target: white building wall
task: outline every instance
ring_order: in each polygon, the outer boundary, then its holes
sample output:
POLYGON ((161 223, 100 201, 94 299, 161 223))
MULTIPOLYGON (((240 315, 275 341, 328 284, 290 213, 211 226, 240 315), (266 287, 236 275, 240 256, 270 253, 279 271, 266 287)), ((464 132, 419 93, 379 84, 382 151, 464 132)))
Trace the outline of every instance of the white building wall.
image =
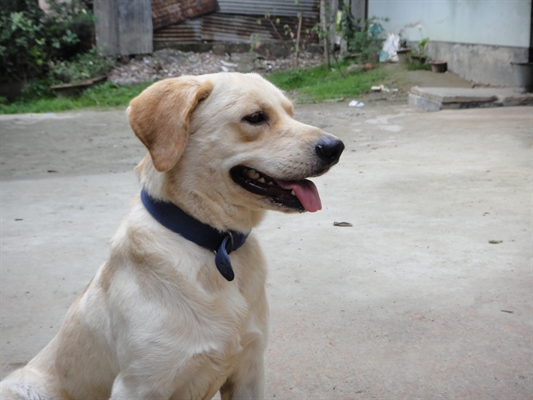
POLYGON ((403 30, 409 41, 419 41, 422 35, 435 41, 519 47, 529 47, 530 35, 531 0, 369 0, 368 16, 387 17, 391 20, 383 24, 387 31, 397 33, 403 30))
POLYGON ((531 28, 532 0, 369 0, 368 17, 389 18, 389 22, 382 22, 387 32, 403 34, 409 42, 417 42, 426 37, 430 38, 426 51, 430 58, 448 61, 449 70, 475 83, 508 86, 515 86, 511 62, 528 62, 532 35, 531 28))

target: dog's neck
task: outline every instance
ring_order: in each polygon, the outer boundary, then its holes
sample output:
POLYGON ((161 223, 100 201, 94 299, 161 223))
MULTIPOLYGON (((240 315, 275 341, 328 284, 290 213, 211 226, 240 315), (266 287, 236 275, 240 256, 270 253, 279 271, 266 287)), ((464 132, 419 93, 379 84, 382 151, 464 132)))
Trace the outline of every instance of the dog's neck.
POLYGON ((182 236, 186 239, 202 247, 206 248, 215 252, 215 264, 218 270, 226 280, 231 281, 234 279, 234 273, 229 256, 229 253, 238 249, 244 244, 249 234, 230 230, 226 231, 221 231, 201 222, 187 214, 173 203, 156 199, 151 196, 143 189, 141 192, 141 199, 145 207, 148 211, 157 221, 168 229, 182 236))
POLYGON ((265 214, 265 210, 253 210, 242 205, 234 204, 223 199, 215 192, 203 192, 197 186, 197 182, 184 187, 184 182, 177 182, 170 179, 166 173, 157 172, 148 153, 135 169, 143 188, 154 197, 172 202, 188 214, 203 223, 221 231, 226 231, 230 230, 242 232, 248 232, 260 223, 265 214))

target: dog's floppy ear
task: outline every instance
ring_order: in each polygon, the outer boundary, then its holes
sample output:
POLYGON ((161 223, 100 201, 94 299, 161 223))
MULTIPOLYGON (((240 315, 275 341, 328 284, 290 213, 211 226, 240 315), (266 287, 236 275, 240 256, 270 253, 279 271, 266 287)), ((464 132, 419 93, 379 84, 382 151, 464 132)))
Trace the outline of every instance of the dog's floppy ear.
POLYGON ((131 101, 127 111, 131 127, 136 135, 148 149, 155 167, 160 172, 168 171, 176 165, 184 150, 189 134, 189 123, 190 117, 198 102, 208 97, 214 87, 211 81, 201 82, 193 76, 167 79, 156 83, 146 89, 131 101))

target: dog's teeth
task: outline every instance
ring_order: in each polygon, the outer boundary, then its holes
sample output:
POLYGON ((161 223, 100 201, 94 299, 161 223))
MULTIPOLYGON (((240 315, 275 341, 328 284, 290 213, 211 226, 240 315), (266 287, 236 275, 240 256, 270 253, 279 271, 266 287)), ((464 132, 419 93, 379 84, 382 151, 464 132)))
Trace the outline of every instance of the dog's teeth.
POLYGON ((265 182, 260 180, 260 178, 263 179, 259 173, 253 169, 247 169, 246 168, 245 173, 250 179, 258 180, 263 183, 265 183, 265 182))
POLYGON ((294 190, 291 190, 291 195, 295 196, 295 194, 294 190))
POLYGON ((262 177, 261 178, 257 180, 261 183, 266 183, 265 179, 262 177))
POLYGON ((269 181, 268 184, 269 186, 273 186, 273 182, 269 181))

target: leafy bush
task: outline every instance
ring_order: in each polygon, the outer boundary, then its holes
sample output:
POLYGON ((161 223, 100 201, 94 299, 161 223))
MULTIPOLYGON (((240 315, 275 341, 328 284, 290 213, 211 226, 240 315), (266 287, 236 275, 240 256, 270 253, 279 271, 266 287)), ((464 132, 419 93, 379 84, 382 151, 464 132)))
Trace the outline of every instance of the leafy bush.
POLYGON ((348 51, 356 56, 359 63, 365 63, 373 60, 379 53, 383 45, 384 38, 383 34, 385 31, 378 18, 374 17, 366 20, 352 35, 353 36, 347 38, 348 47, 348 51))
POLYGON ((34 98, 40 98, 55 97, 55 93, 53 91, 50 87, 52 81, 47 77, 41 79, 32 81, 24 86, 21 95, 19 99, 22 101, 28 101, 34 98))
POLYGON ((46 0, 49 6, 49 11, 46 15, 45 24, 47 26, 50 39, 51 48, 51 59, 69 59, 90 49, 94 41, 94 31, 95 17, 87 8, 82 0, 46 0))
POLYGON ((0 10, 0 80, 27 81, 31 79, 39 79, 47 74, 50 61, 59 60, 68 60, 90 48, 94 31, 94 17, 87 9, 81 0, 64 1, 60 0, 47 0, 50 8, 48 14, 42 11, 35 0, 8 0, 5 7, 0 10))
POLYGON ((363 23, 360 18, 356 21, 352 15, 348 6, 344 5, 340 23, 340 32, 342 37, 346 40, 348 52, 355 56, 357 62, 363 64, 372 61, 379 53, 383 45, 385 29, 380 21, 388 22, 388 18, 381 18, 373 17, 366 19, 363 23))
POLYGON ((28 11, 12 12, 10 13, 4 10, 0 11, 0 76, 12 80, 22 80, 26 81, 29 77, 40 74, 41 68, 45 61, 46 55, 46 34, 44 26, 40 21, 42 17, 43 12, 35 8, 28 11))
POLYGON ((83 54, 79 54, 70 61, 49 61, 50 78, 53 83, 72 83, 104 75, 113 67, 115 63, 112 59, 102 57, 98 55, 95 47, 88 52, 83 54))

